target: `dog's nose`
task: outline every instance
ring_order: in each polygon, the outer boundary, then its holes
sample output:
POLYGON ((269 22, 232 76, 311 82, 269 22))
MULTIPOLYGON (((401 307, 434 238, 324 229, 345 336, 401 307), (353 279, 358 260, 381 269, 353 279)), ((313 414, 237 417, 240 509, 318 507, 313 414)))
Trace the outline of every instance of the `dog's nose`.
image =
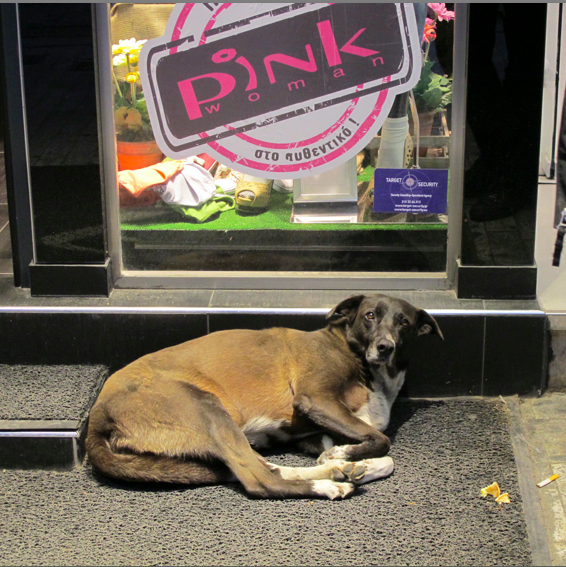
POLYGON ((394 349, 394 345, 392 341, 385 339, 383 339, 378 342, 377 347, 380 356, 386 357, 391 355, 394 349))

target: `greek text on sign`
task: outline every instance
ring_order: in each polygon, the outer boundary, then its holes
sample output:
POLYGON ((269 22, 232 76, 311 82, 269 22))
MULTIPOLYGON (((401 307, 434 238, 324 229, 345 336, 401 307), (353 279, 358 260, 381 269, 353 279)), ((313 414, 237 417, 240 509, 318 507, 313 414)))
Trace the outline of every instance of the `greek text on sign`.
POLYGON ((412 4, 337 4, 317 3, 295 4, 204 4, 177 4, 172 13, 164 36, 147 42, 141 52, 140 69, 153 130, 160 148, 169 157, 181 158, 203 151, 240 171, 271 178, 294 178, 307 176, 330 169, 351 158, 375 136, 387 116, 396 94, 412 89, 419 77, 420 48, 412 4))

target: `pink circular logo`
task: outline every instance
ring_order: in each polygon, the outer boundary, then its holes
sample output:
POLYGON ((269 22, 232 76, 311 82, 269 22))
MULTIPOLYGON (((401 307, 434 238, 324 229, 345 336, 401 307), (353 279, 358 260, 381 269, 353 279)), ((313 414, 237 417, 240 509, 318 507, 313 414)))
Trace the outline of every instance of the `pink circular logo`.
POLYGON ((355 156, 377 133, 388 114, 395 96, 412 88, 418 80, 420 52, 412 4, 203 4, 176 4, 164 36, 145 43, 140 58, 140 70, 153 129, 160 148, 168 157, 181 158, 204 152, 242 172, 269 178, 300 178, 329 170, 355 156))

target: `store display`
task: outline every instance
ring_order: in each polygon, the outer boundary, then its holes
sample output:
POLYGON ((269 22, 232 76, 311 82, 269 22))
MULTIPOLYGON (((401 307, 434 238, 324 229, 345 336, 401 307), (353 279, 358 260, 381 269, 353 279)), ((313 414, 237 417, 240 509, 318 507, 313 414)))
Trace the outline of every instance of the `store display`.
MULTIPOLYGON (((418 144, 426 154, 419 164, 422 169, 449 169, 451 110, 437 112, 432 133, 419 139, 419 114, 400 115, 389 99, 402 75, 385 72, 403 52, 403 62, 418 62, 419 75, 426 44, 421 41, 428 5, 415 5, 415 30, 411 8, 372 7, 372 14, 390 15, 391 34, 404 38, 404 52, 385 51, 370 29, 384 27, 360 9, 331 4, 299 5, 284 15, 255 4, 237 5, 172 5, 177 27, 164 29, 158 37, 137 27, 122 37, 149 37, 140 54, 141 78, 118 89, 128 104, 132 101, 132 83, 136 100, 155 88, 150 104, 157 104, 168 118, 160 125, 152 115, 152 130, 171 129, 171 145, 161 145, 167 156, 154 167, 120 172, 121 227, 127 240, 162 239, 176 251, 182 239, 199 241, 201 231, 223 238, 233 230, 236 236, 228 243, 229 250, 242 248, 249 257, 256 254, 240 243, 255 238, 248 232, 292 231, 300 249, 309 245, 307 233, 356 234, 375 231, 445 231, 447 223, 440 223, 436 212, 374 212, 374 171, 380 155, 382 168, 389 154, 396 159, 395 168, 420 167, 415 161, 418 144), (261 42, 252 51, 245 39, 300 22, 312 30, 288 40, 261 42), (357 76, 366 73, 387 75, 390 92, 358 90, 357 76), (303 99, 301 115, 278 115, 297 99, 303 99), (356 84, 355 99, 337 98, 348 81, 356 84), (259 27, 249 26, 244 17, 256 9, 259 27), (186 38, 186 42, 160 51, 153 48, 186 38), (341 13, 350 15, 347 26, 331 16, 341 13), (317 81, 321 77, 327 78, 323 91, 317 81), (180 91, 182 100, 178 114, 175 110, 180 91), (242 23, 242 27, 227 29, 233 22, 242 23)), ((439 40, 431 42, 428 60, 436 62, 432 73, 451 74, 451 68, 438 64, 437 46, 445 45, 446 21, 438 29, 439 40)), ((117 122, 138 122, 135 111, 132 116, 118 113, 117 122)), ((126 81, 125 67, 114 67, 118 80, 126 81)), ((413 78, 413 70, 406 68, 404 89, 413 78)), ((376 235, 375 239, 389 241, 390 236, 376 235)), ((124 256, 138 253, 135 247, 124 256)), ((198 263, 199 254, 190 248, 198 263)), ((337 262, 330 270, 342 268, 337 262)))

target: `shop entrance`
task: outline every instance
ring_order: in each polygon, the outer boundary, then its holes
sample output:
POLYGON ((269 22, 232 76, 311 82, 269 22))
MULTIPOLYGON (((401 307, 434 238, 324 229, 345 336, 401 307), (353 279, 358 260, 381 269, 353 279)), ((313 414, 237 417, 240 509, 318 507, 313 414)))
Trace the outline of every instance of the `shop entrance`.
MULTIPOLYGON (((304 285, 305 279, 321 281, 348 282, 359 276, 369 285, 391 287, 391 278, 401 276, 405 286, 422 289, 449 288, 460 234, 464 81, 458 81, 466 55, 465 26, 465 9, 436 11, 424 4, 406 8, 419 41, 415 62, 421 72, 411 90, 389 98, 382 122, 364 133, 364 142, 351 157, 312 175, 290 171, 287 177, 269 166, 262 175, 219 155, 219 149, 197 148, 192 156, 156 142, 164 132, 178 132, 171 120, 161 128, 156 117, 173 95, 164 86, 162 102, 144 70, 144 44, 155 45, 169 39, 167 24, 181 8, 174 5, 118 4, 110 10, 104 4, 96 8, 108 213, 114 272, 118 272, 117 286, 151 286, 151 280, 174 277, 174 287, 200 285, 249 287, 248 275, 285 280, 290 288, 304 285), (392 184, 397 179, 402 190, 392 184)), ((271 74, 299 70, 296 80, 287 82, 292 94, 305 83, 316 62, 334 63, 334 77, 341 74, 348 56, 357 62, 367 53, 384 53, 379 34, 357 33, 335 24, 331 30, 333 43, 316 44, 334 20, 323 15, 325 4, 304 15, 318 22, 318 35, 308 36, 306 22, 301 28, 308 50, 266 56, 263 60, 271 74)), ((333 105, 318 113, 334 132, 313 150, 327 153, 354 134, 353 108, 365 97, 349 98, 345 113, 333 105)), ((260 129, 246 130, 240 136, 255 148, 256 158, 297 160, 312 152, 302 141, 292 149, 278 150, 284 143, 267 144, 260 129)), ((187 79, 195 102, 206 101, 195 109, 214 114, 220 94, 210 73, 207 81, 187 79)), ((207 37, 216 29, 220 35, 240 13, 209 5, 213 15, 207 37)), ((314 139, 308 117, 293 119, 298 139, 314 139)), ((173 36, 180 46, 199 30, 197 19, 193 29, 186 23, 181 37, 173 36)), ((257 69, 252 50, 238 59, 241 68, 257 69)), ((227 47, 213 56, 227 66, 234 56, 227 47)), ((392 11, 407 17, 399 5, 390 5, 392 11)), ((274 5, 274 12, 295 5, 274 5)), ((382 64, 373 54, 374 66, 382 64)), ((247 10, 260 10, 250 3, 247 10)), ((254 12, 259 20, 267 15, 254 12)))

